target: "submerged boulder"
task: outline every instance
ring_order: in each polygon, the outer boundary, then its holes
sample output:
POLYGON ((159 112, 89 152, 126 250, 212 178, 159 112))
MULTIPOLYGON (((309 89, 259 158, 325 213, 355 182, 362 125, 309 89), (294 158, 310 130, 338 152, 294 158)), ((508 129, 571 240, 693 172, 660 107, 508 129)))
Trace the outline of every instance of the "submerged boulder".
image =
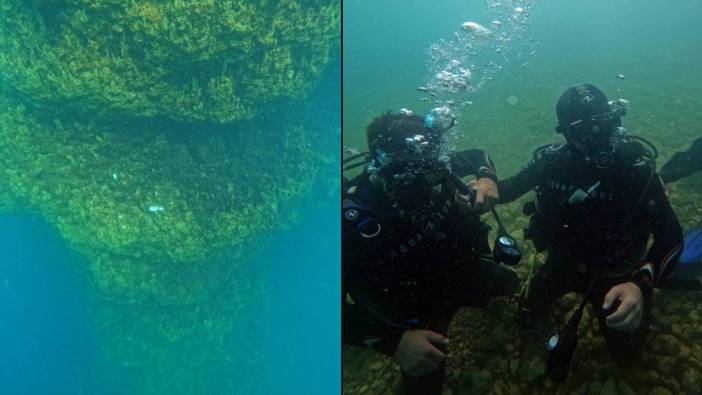
POLYGON ((309 129, 309 102, 297 100, 307 98, 340 41, 340 2, 336 0, 286 0, 162 1, 68 0, 26 1, 0 0, 0 145, 0 212, 21 211, 42 215, 73 249, 86 256, 100 306, 96 309, 94 326, 99 342, 93 381, 121 381, 120 390, 135 394, 207 393, 215 365, 234 360, 239 349, 252 356, 235 367, 255 361, 253 343, 225 348, 225 337, 237 326, 241 309, 261 295, 260 280, 249 266, 271 232, 298 218, 297 205, 316 180, 320 167, 335 163, 311 148, 316 130, 309 129), (125 372, 126 381, 116 379, 118 370, 125 372))

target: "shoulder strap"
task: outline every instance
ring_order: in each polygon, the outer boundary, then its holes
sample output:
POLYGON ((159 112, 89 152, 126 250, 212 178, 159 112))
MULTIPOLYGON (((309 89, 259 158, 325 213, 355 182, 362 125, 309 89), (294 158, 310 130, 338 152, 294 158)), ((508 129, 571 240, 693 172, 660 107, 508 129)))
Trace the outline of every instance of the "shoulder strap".
POLYGON ((381 233, 382 227, 378 220, 375 217, 370 209, 360 202, 362 198, 360 189, 364 189, 362 185, 347 185, 343 193, 342 206, 342 229, 344 236, 349 236, 353 234, 357 234, 366 239, 371 239, 376 237, 381 233))

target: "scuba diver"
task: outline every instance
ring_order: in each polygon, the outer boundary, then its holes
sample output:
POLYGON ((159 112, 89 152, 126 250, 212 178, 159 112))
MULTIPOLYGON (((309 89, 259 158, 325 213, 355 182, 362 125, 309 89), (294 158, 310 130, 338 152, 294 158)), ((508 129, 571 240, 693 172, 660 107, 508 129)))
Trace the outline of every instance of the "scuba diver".
POLYGON ((665 184, 674 182, 680 179, 691 175, 694 173, 702 170, 702 136, 693 142, 686 152, 676 152, 669 161, 664 164, 658 174, 665 184))
MULTIPOLYGON (((487 236, 489 228, 479 217, 480 212, 489 211, 497 201, 496 175, 493 163, 485 152, 475 149, 448 155, 442 145, 445 132, 453 126, 454 120, 447 108, 441 107, 433 110, 423 118, 403 109, 400 113, 387 113, 375 119, 367 128, 366 135, 370 152, 362 164, 366 168, 358 177, 343 182, 342 229, 342 329, 343 343, 369 348, 393 357, 403 373, 399 393, 429 395, 441 393, 444 380, 448 322, 459 306, 484 306, 491 297, 515 294, 519 285, 516 273, 510 268, 496 263, 494 256, 509 255, 511 242, 503 243, 502 253, 491 255, 487 236), (466 185, 460 177, 468 172, 478 179, 466 185)), ((505 259, 512 265, 516 260, 505 259)))
MULTIPOLYGON (((682 247, 682 230, 664 192, 664 186, 655 173, 656 148, 642 138, 626 135, 620 123, 628 102, 622 99, 609 102, 601 90, 589 83, 568 88, 558 100, 556 107, 558 123, 555 130, 565 137, 565 143, 542 146, 535 151, 532 159, 513 176, 498 183, 501 203, 512 202, 532 189, 536 191, 536 201, 525 204, 524 213, 532 216, 524 237, 531 239, 537 251, 548 251, 547 261, 535 270, 521 299, 518 317, 527 339, 538 330, 535 325, 545 317, 550 304, 570 291, 584 296, 565 328, 552 332, 547 342, 548 358, 545 373, 555 381, 565 380, 569 371, 569 363, 577 342, 577 329, 586 301, 592 305, 609 350, 614 360, 620 364, 628 364, 638 360, 649 326, 653 289, 675 266, 682 247), (654 241, 648 250, 646 245, 652 233, 654 241)), ((531 343, 527 340, 526 354, 531 343)))
MULTIPOLYGON (((699 278, 702 273, 702 228, 698 225, 688 230, 685 235, 684 249, 675 270, 671 274, 660 286, 667 288, 702 291, 702 283, 699 278)), ((666 185, 702 170, 702 136, 694 141, 686 151, 675 153, 668 162, 664 164, 658 174, 666 185)))

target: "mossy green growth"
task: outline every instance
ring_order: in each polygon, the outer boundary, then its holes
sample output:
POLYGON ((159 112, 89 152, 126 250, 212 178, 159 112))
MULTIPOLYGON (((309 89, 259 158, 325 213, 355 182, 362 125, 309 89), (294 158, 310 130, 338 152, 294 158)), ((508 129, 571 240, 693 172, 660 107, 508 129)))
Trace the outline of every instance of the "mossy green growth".
MULTIPOLYGON (((96 380, 101 383, 119 380, 132 394, 203 394, 212 393, 214 371, 225 364, 250 372, 263 364, 253 342, 247 341, 241 331, 248 327, 238 314, 240 310, 261 297, 261 281, 246 275, 247 269, 243 267, 234 267, 232 275, 225 279, 219 290, 206 300, 183 304, 166 305, 151 303, 137 303, 107 302, 95 311, 95 332, 101 340, 100 350, 94 362, 97 374, 96 380), (235 335, 236 348, 227 345, 235 335)), ((255 242, 247 248, 246 256, 253 255, 264 244, 255 242)), ((219 390, 235 388, 240 391, 240 383, 224 387, 218 385, 219 390)), ((230 256, 224 256, 223 260, 240 260, 230 256)), ((259 336, 254 333, 249 336, 259 336)))
MULTIPOLYGON (((5 109, 0 115, 0 165, 8 194, 23 203, 25 210, 39 213, 55 226, 68 243, 89 257, 92 271, 99 289, 111 298, 129 301, 155 300, 160 303, 186 303, 206 297, 230 272, 232 263, 218 260, 220 255, 236 253, 244 242, 276 228, 285 205, 308 190, 317 173, 318 166, 314 153, 308 149, 303 129, 288 124, 276 125, 270 120, 267 127, 251 122, 231 126, 239 133, 212 132, 184 143, 173 133, 155 123, 147 136, 137 127, 130 131, 128 126, 102 125, 36 117, 34 112, 18 102, 0 96, 0 106, 5 109)), ((196 132, 185 127, 180 133, 185 135, 196 132)))
POLYGON ((0 68, 4 81, 24 96, 46 104, 60 104, 62 110, 116 117, 125 114, 131 117, 166 116, 176 120, 226 122, 239 119, 249 119, 265 111, 266 104, 279 99, 298 99, 308 94, 339 42, 340 30, 340 2, 336 0, 298 0, 148 1, 56 0, 37 2, 0 0, 0 68))
MULTIPOLYGON (((16 200, 9 190, 9 186, 1 181, 0 182, 0 214, 14 211, 16 205, 16 200)), ((2 179, 6 180, 3 176, 3 172, 4 171, 0 170, 0 177, 3 177, 2 179)))

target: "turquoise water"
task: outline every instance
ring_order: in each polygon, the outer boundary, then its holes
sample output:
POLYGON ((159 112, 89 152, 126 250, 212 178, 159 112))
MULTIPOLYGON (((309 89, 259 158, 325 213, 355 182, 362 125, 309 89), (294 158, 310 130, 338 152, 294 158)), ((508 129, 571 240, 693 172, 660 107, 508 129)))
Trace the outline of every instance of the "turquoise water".
POLYGON ((80 394, 86 387, 85 378, 90 368, 90 357, 95 348, 87 317, 89 313, 90 303, 87 290, 88 278, 80 268, 86 263, 69 250, 49 225, 34 217, 23 215, 0 215, 0 318, 0 380, 3 394, 80 394))
MULTIPOLYGON (((249 377, 248 380, 259 383, 260 394, 340 394, 340 351, 337 345, 341 343, 338 297, 340 290, 340 270, 339 261, 341 244, 340 219, 338 215, 339 189, 334 177, 338 174, 338 162, 334 161, 323 165, 314 187, 299 206, 300 223, 290 230, 277 233, 267 245, 262 263, 264 298, 263 311, 251 311, 253 320, 262 319, 263 330, 254 332, 254 347, 259 346, 264 366, 261 377, 249 377)), ((318 86, 309 99, 314 116, 308 120, 307 128, 314 131, 314 149, 337 159, 341 136, 338 132, 340 121, 340 60, 338 56, 326 70, 318 86)))
POLYGON ((267 285, 270 289, 271 307, 269 312, 263 352, 270 358, 266 380, 269 384, 261 394, 340 394, 340 350, 334 346, 341 343, 339 330, 340 312, 336 297, 340 293, 339 284, 340 271, 337 263, 340 255, 340 224, 336 206, 337 199, 318 208, 310 209, 302 224, 294 230, 283 235, 278 239, 269 253, 271 261, 267 268, 267 285))
MULTIPOLYGON (((488 149, 497 163, 501 175, 506 176, 527 160, 533 147, 558 139, 554 132, 556 99, 567 87, 583 82, 590 82, 601 88, 612 98, 622 97, 631 101, 631 110, 623 121, 630 131, 650 138, 659 145, 663 158, 686 146, 698 132, 700 95, 702 84, 702 52, 698 50, 702 29, 697 19, 702 7, 700 1, 566 1, 529 1, 529 21, 522 40, 532 40, 534 55, 527 57, 528 64, 510 60, 480 91, 464 95, 474 104, 459 112, 462 129, 461 147, 476 146, 488 149), (517 97, 517 105, 507 104, 510 96, 517 97), (625 75, 626 81, 615 77, 619 74, 625 75)), ((406 107, 423 114, 432 106, 422 101, 415 88, 424 84, 428 76, 428 47, 442 39, 449 40, 465 21, 477 21, 488 25, 486 1, 438 1, 429 3, 393 1, 376 2, 362 0, 344 3, 344 146, 365 148, 364 131, 367 124, 382 112, 406 107)), ((506 45, 505 54, 524 42, 506 45)))

